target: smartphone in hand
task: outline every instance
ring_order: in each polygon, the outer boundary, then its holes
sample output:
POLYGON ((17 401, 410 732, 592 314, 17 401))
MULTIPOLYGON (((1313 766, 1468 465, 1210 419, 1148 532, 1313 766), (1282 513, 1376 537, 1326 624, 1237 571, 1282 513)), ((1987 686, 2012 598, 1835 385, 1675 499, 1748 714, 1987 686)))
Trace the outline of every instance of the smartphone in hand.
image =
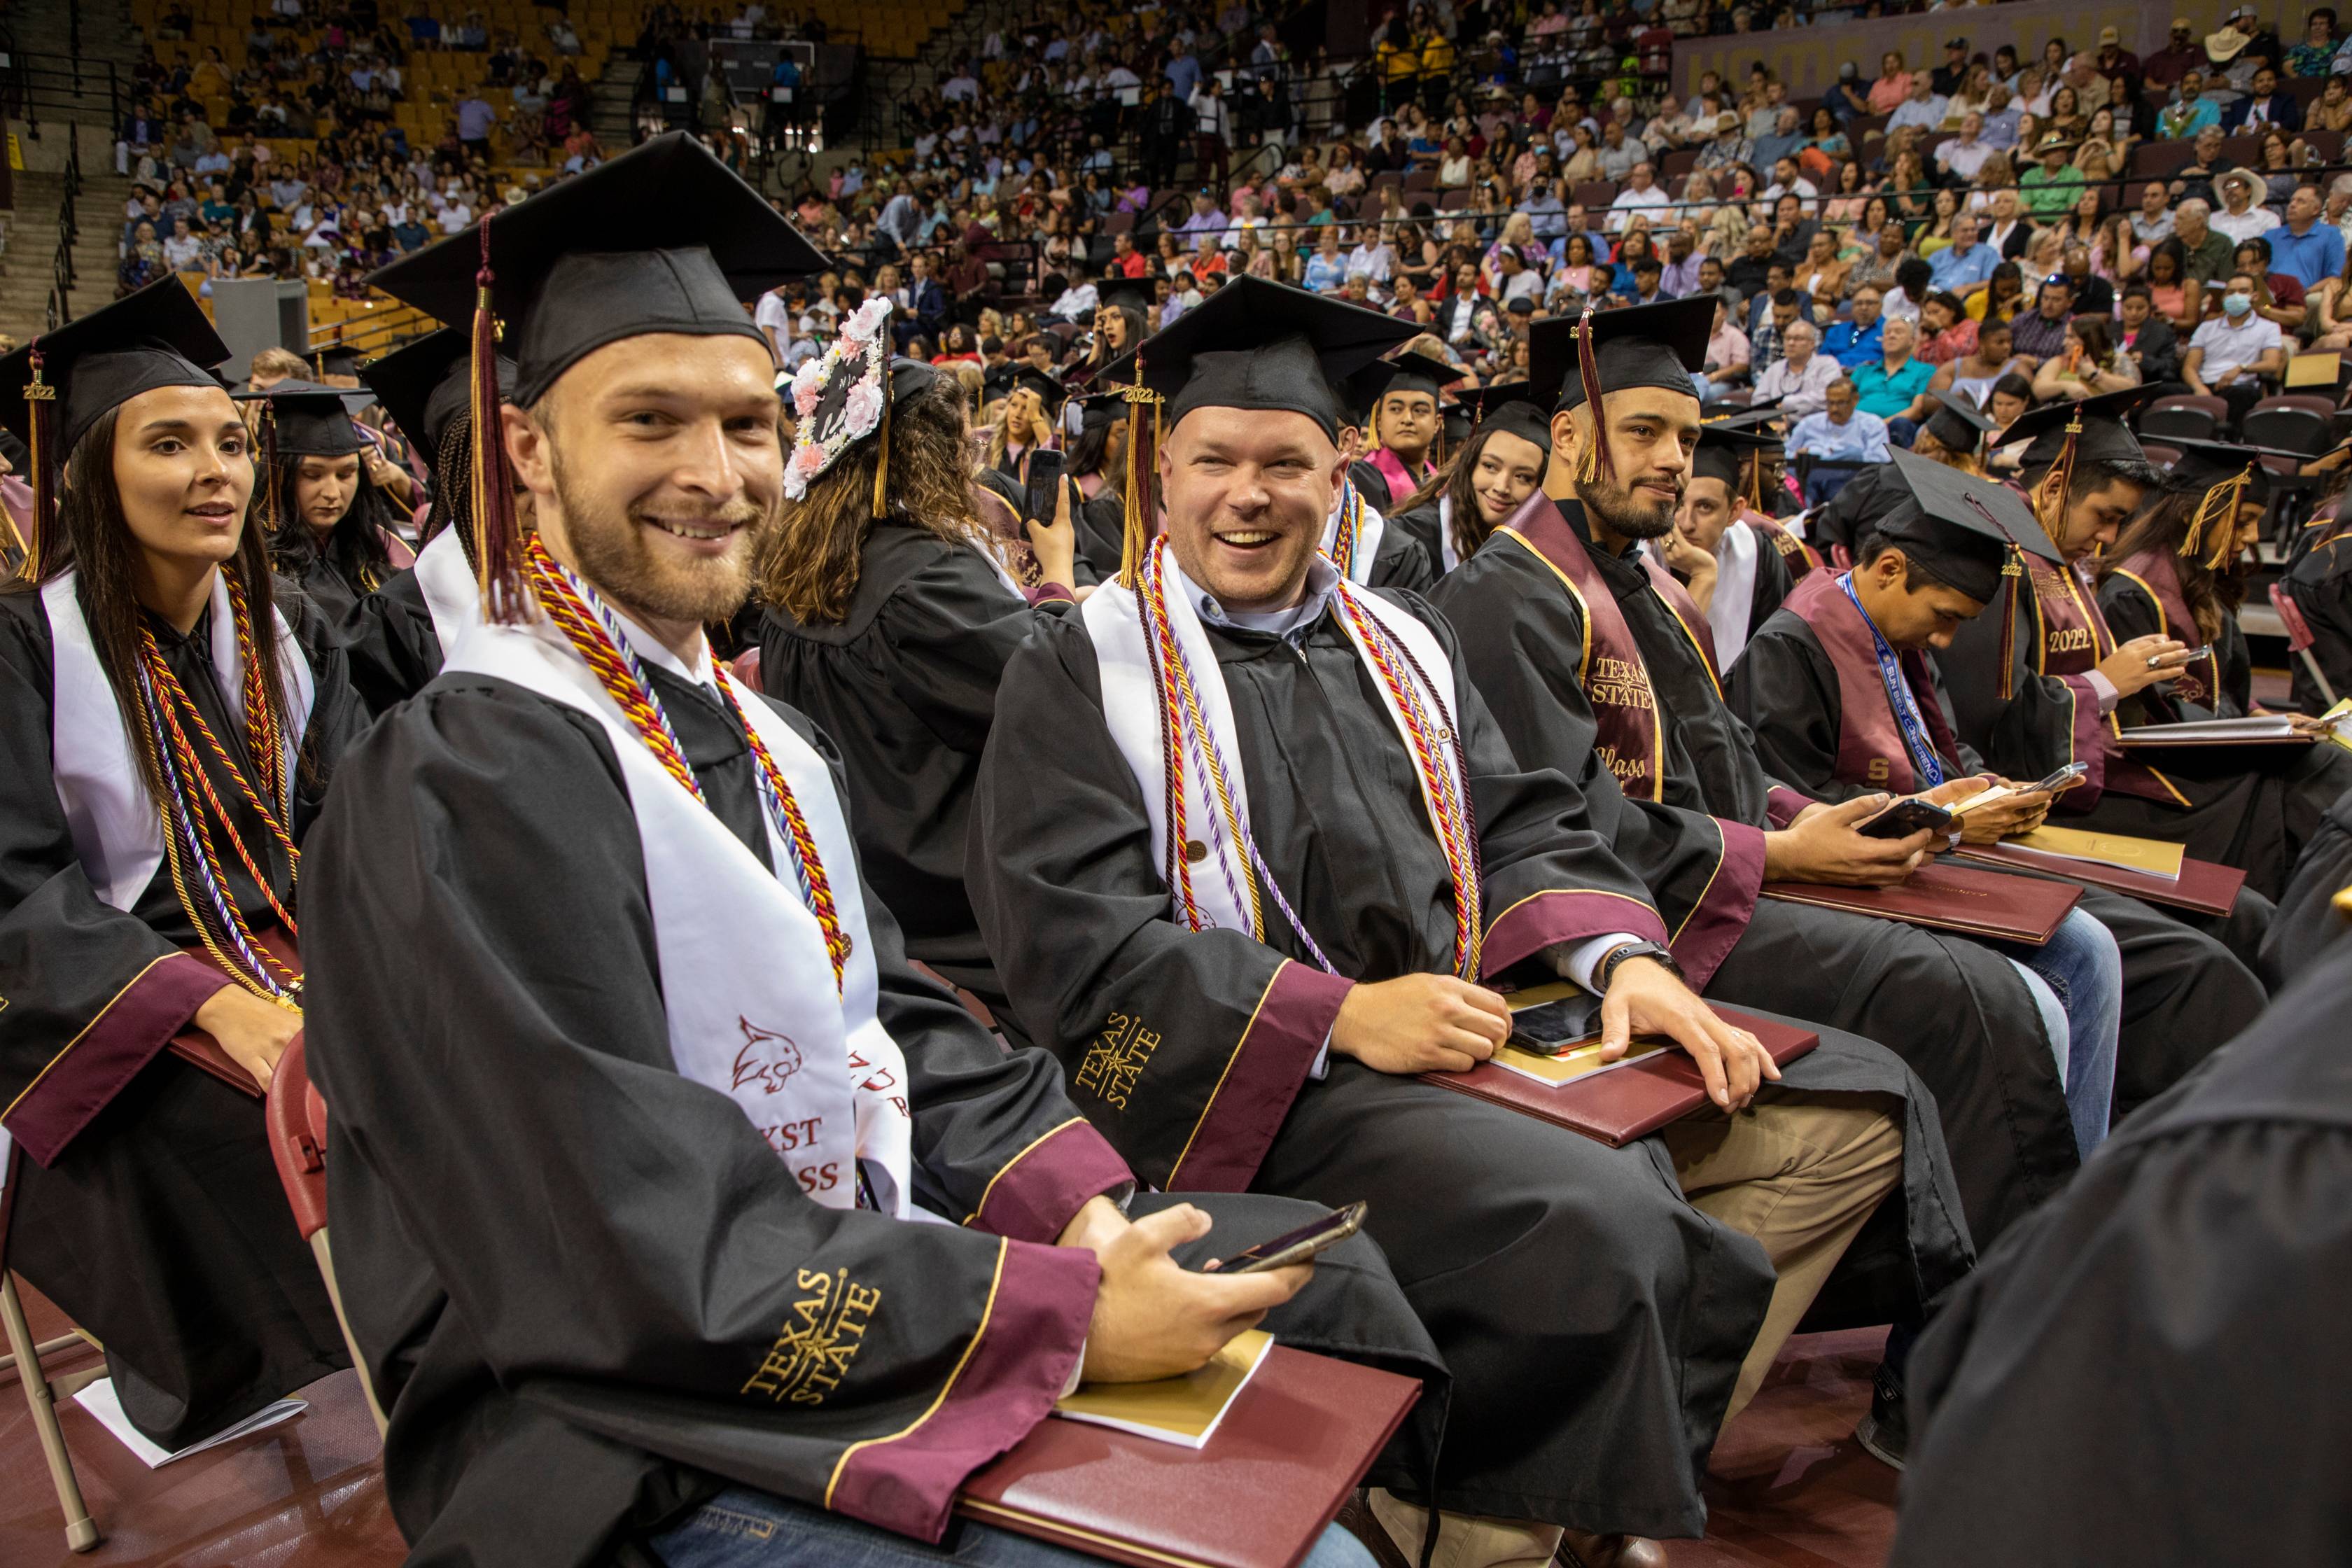
POLYGON ((1359 1232, 1368 1210, 1368 1204, 1359 1201, 1299 1228, 1273 1238, 1209 1266, 1205 1270, 1243 1275, 1301 1264, 1359 1232))
POLYGON ((1862 836, 1879 839, 1900 840, 1924 830, 1948 833, 1954 814, 1943 807, 1922 799, 1900 799, 1855 826, 1855 831, 1862 836))
POLYGON ((1024 520, 1049 525, 1054 521, 1059 487, 1065 471, 1065 455, 1058 450, 1041 448, 1028 454, 1024 478, 1024 520))

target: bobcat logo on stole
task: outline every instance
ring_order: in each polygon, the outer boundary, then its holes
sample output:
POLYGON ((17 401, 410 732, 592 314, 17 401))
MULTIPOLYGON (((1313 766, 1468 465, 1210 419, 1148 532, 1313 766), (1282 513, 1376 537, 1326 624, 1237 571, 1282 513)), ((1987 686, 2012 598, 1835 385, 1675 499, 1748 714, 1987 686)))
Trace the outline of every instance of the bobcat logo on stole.
POLYGON ((738 1016, 746 1041, 733 1063, 730 1092, 755 1082, 762 1086, 766 1094, 781 1093, 787 1080, 801 1069, 804 1062, 800 1048, 788 1036, 758 1027, 738 1016))

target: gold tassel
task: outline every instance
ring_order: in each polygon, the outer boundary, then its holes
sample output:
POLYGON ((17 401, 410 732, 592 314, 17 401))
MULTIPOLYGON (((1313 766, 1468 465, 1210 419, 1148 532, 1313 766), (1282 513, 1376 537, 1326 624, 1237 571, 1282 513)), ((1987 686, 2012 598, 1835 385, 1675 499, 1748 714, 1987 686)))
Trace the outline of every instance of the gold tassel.
POLYGON ((877 458, 869 513, 870 518, 879 520, 886 515, 889 445, 891 437, 893 399, 891 388, 892 376, 889 362, 886 357, 882 386, 883 406, 878 426, 877 458))
POLYGON ((1129 429, 1123 502, 1122 561, 1118 581, 1131 591, 1139 587, 1142 562, 1154 522, 1151 481, 1162 437, 1161 421, 1165 400, 1144 384, 1144 363, 1138 353, 1133 384, 1118 389, 1128 407, 1129 429), (1148 405, 1151 418, 1151 447, 1148 459, 1143 450, 1143 414, 1148 405))
POLYGON ((2203 495, 2177 552, 2185 558, 2197 555, 2201 540, 2204 543, 2202 564, 2210 571, 2219 572, 2235 550, 2237 509, 2242 502, 2252 472, 2251 465, 2233 478, 2210 488, 2203 495))
MULTIPOLYGON (((38 583, 46 532, 50 526, 54 483, 49 468, 54 458, 57 388, 43 379, 44 355, 36 338, 29 359, 33 378, 25 390, 27 407, 28 485, 31 494, 31 511, 26 534, 16 541, 22 551, 17 575, 26 583, 38 583)), ((12 522, 8 524, 12 537, 16 532, 12 522)))
POLYGON ((2036 521, 2053 545, 2063 549, 2063 532, 2067 496, 2083 425, 2078 408, 2067 426, 2065 438, 2058 457, 2042 483, 2036 501, 2036 521))

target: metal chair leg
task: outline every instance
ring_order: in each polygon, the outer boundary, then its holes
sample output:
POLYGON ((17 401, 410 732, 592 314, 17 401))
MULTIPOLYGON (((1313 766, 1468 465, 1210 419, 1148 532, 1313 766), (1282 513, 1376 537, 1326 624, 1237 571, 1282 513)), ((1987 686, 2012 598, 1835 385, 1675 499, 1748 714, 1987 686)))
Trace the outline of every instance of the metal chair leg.
POLYGON ((57 1416, 51 1387, 42 1368, 12 1275, 0 1272, 0 1315, 26 1396, 31 1415, 66 1520, 66 1538, 70 1551, 87 1552, 99 1543, 100 1534, 85 1506, 57 1416))

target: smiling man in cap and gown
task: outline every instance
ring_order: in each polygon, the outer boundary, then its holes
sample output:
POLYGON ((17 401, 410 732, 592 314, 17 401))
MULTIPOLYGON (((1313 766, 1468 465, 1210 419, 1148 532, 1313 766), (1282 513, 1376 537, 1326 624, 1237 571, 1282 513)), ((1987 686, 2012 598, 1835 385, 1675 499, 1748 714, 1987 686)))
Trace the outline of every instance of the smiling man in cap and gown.
MULTIPOLYGON (((733 613, 785 478, 771 352, 741 307, 809 254, 797 233, 688 136, 661 137, 376 275, 386 292, 451 320, 476 302, 473 484, 482 535, 482 618, 465 626, 431 686, 375 723, 323 819, 312 879, 316 985, 307 1049, 331 1113, 328 1162, 343 1301, 391 1417, 384 1458, 390 1500, 416 1563, 936 1562, 935 1541, 995 1563, 1060 1563, 1061 1554, 949 1518, 963 1478, 1030 1431, 1081 1373, 1114 1381, 1183 1371, 1304 1284, 1304 1269, 1220 1278, 1178 1268, 1171 1247, 1197 1260, 1206 1216, 1158 1200, 1130 1226, 1128 1167, 1071 1106, 1049 1058, 1005 1050, 905 960, 896 924, 863 884, 826 742, 802 716, 740 688, 712 661, 700 627, 733 613), (490 310, 507 319, 518 377, 492 417, 490 310), (525 539, 504 510, 508 465, 533 497, 539 531, 525 539), (591 250, 617 233, 661 237, 662 249, 591 250)), ((1339 1341, 1427 1370, 1434 1358, 1367 1246, 1267 1320, 1292 1343, 1339 1341)), ((1295 1204, 1236 1217, 1256 1239, 1311 1217, 1295 1204)), ((859 363, 886 365, 888 338, 877 334, 859 363)))
POLYGON ((1549 1563, 1565 1526, 1579 1562, 1657 1562, 1651 1534, 1697 1535, 1706 1516, 1696 1485, 1726 1411, 1741 1405, 1866 1216, 1894 1190, 1923 1238, 1898 1264, 1906 1283, 1932 1292, 1967 1256, 1923 1094, 1885 1052, 1838 1034, 1779 1074, 1677 979, 1655 903, 1589 825, 1575 784, 1516 761, 1461 662, 1454 631, 1413 595, 1355 588, 1315 547, 1345 466, 1337 383, 1393 341, 1384 317, 1268 282, 1242 279, 1141 346, 1141 397, 1164 396, 1164 535, 1134 520, 1126 569, 1075 614, 1044 619, 1005 673, 974 814, 973 900, 1024 1030, 1070 1064, 1074 1097, 1143 1179, 1161 1187, 1370 1198, 1369 1224, 1454 1372, 1448 1437, 1433 1492, 1385 1482, 1373 1510, 1410 1556, 1440 1508, 1442 1549, 1454 1563, 1549 1563), (1417 1080, 1422 1070, 1467 1068, 1505 1037, 1504 976, 1565 977, 1601 1002, 1601 1027, 1670 1035, 1715 1086, 1713 1108, 1615 1151, 1541 1121, 1417 1080), (1764 1167, 1787 1197, 1759 1227, 1764 1167))

